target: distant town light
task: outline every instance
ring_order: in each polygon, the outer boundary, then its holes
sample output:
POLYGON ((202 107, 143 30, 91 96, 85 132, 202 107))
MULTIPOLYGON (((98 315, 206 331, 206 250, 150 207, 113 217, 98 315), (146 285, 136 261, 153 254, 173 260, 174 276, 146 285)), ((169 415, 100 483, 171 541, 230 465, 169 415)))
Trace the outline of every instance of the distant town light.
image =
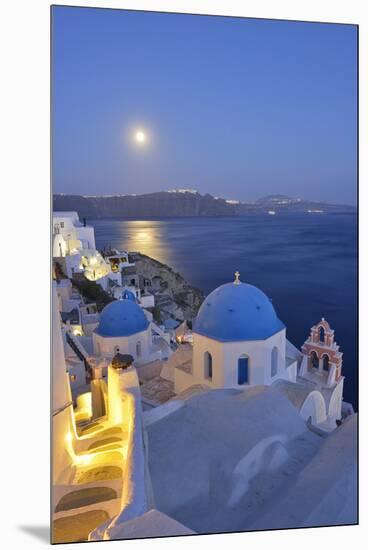
POLYGON ((198 194, 198 191, 194 189, 178 188, 180 189, 173 189, 166 191, 169 193, 179 193, 186 194, 184 193, 198 194))

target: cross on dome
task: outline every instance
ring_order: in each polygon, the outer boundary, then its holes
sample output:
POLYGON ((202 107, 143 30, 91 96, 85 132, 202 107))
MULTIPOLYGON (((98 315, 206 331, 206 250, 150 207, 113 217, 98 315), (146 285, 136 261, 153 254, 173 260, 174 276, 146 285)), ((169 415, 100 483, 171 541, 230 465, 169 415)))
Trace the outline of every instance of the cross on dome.
POLYGON ((237 270, 235 273, 235 277, 234 284, 239 284, 240 282, 240 272, 237 270))

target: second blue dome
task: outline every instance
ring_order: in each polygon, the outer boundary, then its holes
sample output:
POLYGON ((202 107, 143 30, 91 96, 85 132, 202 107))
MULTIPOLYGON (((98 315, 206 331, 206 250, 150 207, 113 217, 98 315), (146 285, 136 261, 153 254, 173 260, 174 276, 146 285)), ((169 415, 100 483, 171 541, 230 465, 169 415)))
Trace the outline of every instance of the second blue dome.
POLYGON ((114 301, 107 305, 102 311, 100 315, 100 321, 98 327, 94 330, 98 334, 105 337, 125 337, 145 330, 149 327, 149 322, 143 311, 136 302, 128 299, 114 301))

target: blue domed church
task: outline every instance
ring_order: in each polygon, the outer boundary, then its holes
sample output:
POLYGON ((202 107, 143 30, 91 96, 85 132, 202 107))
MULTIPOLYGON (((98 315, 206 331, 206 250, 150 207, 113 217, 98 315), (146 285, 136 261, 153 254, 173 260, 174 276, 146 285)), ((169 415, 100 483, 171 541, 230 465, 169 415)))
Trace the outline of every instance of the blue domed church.
POLYGON ((286 327, 278 317, 271 301, 264 293, 255 286, 240 282, 238 271, 234 282, 224 284, 210 293, 201 306, 193 328, 193 361, 191 377, 181 376, 176 377, 176 391, 181 391, 189 384, 198 383, 215 388, 263 385, 271 385, 276 379, 296 380, 296 363, 288 364, 286 357, 286 327))
POLYGON ((126 299, 118 300, 112 302, 106 306, 101 313, 98 327, 94 330, 93 337, 93 343, 94 353, 98 356, 102 355, 111 357, 117 353, 126 354, 130 354, 138 364, 149 361, 152 349, 152 336, 150 323, 144 312, 135 301, 128 297, 126 299))

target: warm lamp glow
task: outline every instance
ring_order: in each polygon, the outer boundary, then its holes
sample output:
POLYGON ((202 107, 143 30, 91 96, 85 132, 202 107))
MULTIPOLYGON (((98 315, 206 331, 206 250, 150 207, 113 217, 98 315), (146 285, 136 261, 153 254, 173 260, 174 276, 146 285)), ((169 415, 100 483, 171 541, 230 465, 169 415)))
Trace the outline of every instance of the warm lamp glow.
POLYGON ((91 281, 96 281, 101 278, 107 275, 109 271, 109 266, 100 253, 96 251, 90 252, 85 251, 85 253, 82 257, 82 265, 84 270, 84 274, 87 279, 91 281))
POLYGON ((93 457, 94 456, 83 454, 85 455, 79 455, 75 457, 75 464, 81 466, 85 466, 91 464, 93 457))

